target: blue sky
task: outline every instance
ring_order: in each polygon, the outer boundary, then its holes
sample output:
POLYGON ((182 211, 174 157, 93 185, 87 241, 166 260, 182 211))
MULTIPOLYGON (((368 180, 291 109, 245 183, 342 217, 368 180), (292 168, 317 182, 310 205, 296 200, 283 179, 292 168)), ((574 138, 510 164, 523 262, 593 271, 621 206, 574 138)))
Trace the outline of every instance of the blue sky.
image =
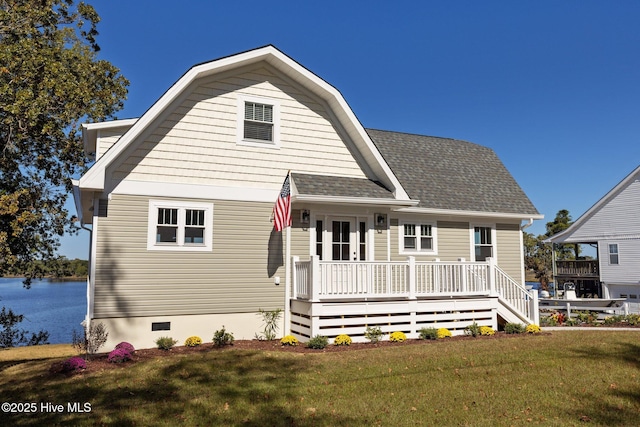
MULTIPOLYGON (((89 0, 102 19, 99 29, 100 58, 112 62, 131 82, 128 99, 118 118, 139 117, 192 65, 268 44, 272 44, 340 90, 364 127, 462 139, 494 149, 545 219, 526 230, 540 235, 559 209, 569 209, 574 221, 640 163, 640 2, 634 0, 602 1, 578 0, 522 2, 508 1, 392 1, 255 2, 205 1, 174 2, 137 0, 128 2, 89 0)), ((61 254, 71 258, 87 258, 88 232, 79 235, 62 239, 61 254)))

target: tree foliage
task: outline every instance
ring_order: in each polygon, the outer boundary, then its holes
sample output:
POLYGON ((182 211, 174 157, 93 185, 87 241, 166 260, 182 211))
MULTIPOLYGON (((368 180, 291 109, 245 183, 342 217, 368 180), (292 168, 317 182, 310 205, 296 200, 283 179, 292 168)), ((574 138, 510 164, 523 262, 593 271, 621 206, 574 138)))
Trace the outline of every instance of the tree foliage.
MULTIPOLYGON (((558 211, 553 221, 546 224, 546 228, 547 232, 544 237, 550 237, 567 229, 572 223, 572 219, 568 210, 564 209, 558 211)), ((562 245, 556 248, 558 259, 577 259, 580 254, 580 248, 579 244, 568 244, 562 245)))
POLYGON ((0 274, 30 271, 27 266, 34 261, 53 258, 58 247, 60 235, 76 230, 64 206, 71 186, 70 179, 83 171, 87 161, 82 149, 80 123, 109 119, 122 108, 129 83, 111 63, 97 58, 99 47, 96 43, 98 16, 93 7, 81 2, 76 5, 73 0, 0 0, 0 274))

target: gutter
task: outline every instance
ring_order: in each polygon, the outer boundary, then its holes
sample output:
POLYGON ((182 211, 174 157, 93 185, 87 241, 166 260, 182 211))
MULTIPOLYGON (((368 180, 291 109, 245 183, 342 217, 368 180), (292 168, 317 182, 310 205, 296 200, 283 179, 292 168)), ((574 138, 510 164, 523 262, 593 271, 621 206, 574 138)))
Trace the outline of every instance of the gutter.
POLYGON ((523 231, 527 228, 531 226, 533 224, 534 220, 533 218, 529 218, 528 223, 525 224, 520 227, 520 230, 523 231))

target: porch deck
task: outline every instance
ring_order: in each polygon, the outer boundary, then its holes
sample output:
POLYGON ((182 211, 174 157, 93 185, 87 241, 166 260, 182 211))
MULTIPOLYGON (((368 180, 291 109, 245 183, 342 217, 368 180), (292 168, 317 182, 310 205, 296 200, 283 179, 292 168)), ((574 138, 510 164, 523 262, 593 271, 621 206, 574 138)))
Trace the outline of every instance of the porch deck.
POLYGON ((529 291, 505 274, 491 258, 486 262, 417 262, 413 256, 404 261, 388 262, 364 262, 320 261, 316 255, 307 261, 301 261, 295 256, 293 260, 292 319, 292 332, 302 340, 320 334, 328 336, 347 333, 357 340, 363 337, 366 326, 380 326, 384 332, 403 331, 411 338, 417 338, 419 328, 434 326, 447 328, 460 333, 473 322, 497 328, 498 316, 510 322, 539 323, 537 291, 529 291))

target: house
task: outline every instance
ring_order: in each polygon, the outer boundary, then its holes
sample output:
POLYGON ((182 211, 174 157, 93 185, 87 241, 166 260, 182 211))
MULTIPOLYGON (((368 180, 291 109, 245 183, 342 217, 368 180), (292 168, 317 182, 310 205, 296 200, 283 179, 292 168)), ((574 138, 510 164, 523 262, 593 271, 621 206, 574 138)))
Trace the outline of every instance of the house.
POLYGON ((555 274, 556 283, 573 282, 579 295, 607 298, 626 298, 628 302, 637 306, 640 301, 640 217, 638 213, 640 206, 640 165, 619 183, 564 231, 551 237, 547 240, 555 244, 571 243, 591 245, 597 247, 597 260, 559 260, 555 262, 555 274))
POLYGON ((259 310, 284 310, 279 334, 291 333, 304 341, 317 334, 333 337, 341 332, 363 341, 366 326, 379 326, 385 332, 400 330, 415 338, 420 328, 435 325, 460 333, 472 322, 495 327, 501 322, 537 323, 536 297, 525 289, 521 228, 542 217, 491 149, 462 141, 363 128, 338 90, 271 45, 192 67, 141 118, 84 125, 85 150, 96 157, 95 164, 73 185, 79 220, 92 229, 87 322, 103 322, 110 333, 107 347, 125 339, 140 348, 153 347, 156 338, 169 335, 181 341, 194 334, 206 340, 224 326, 238 338, 251 339, 263 329, 259 310), (290 190, 291 226, 277 232, 269 218, 286 179, 290 190))

